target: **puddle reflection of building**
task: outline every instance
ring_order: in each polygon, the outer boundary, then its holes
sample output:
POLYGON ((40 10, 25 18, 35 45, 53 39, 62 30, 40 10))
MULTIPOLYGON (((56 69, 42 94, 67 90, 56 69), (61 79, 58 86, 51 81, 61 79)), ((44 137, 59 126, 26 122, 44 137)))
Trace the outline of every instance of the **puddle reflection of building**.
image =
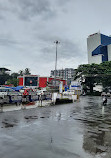
POLYGON ((85 132, 83 138, 83 148, 86 152, 93 153, 98 154, 96 153, 101 153, 106 152, 108 147, 110 147, 111 149, 111 132, 107 129, 105 129, 101 127, 100 129, 96 126, 94 127, 93 125, 92 128, 91 126, 89 131, 86 127, 85 132))
POLYGON ((105 107, 103 106, 100 108, 101 110, 100 114, 99 112, 95 115, 90 113, 90 115, 85 114, 85 123, 84 121, 85 129, 83 139, 83 148, 86 152, 98 154, 96 153, 102 153, 107 151, 107 148, 111 148, 111 120, 109 116, 108 118, 109 114, 108 113, 107 118, 105 112, 105 107))

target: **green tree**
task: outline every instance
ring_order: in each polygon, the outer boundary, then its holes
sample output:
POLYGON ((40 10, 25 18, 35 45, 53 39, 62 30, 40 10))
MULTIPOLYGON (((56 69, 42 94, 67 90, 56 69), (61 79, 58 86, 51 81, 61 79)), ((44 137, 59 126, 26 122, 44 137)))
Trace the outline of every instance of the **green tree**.
POLYGON ((80 65, 76 71, 76 74, 75 79, 79 78, 84 76, 85 80, 84 84, 88 86, 89 88, 90 86, 90 93, 93 93, 93 88, 95 83, 102 83, 104 87, 109 86, 111 86, 111 61, 107 62, 104 62, 100 64, 90 64, 92 65, 88 64, 80 65))
POLYGON ((20 74, 15 72, 10 75, 10 79, 8 79, 7 84, 13 84, 14 86, 18 86, 18 79, 17 78, 19 75, 20 74))
POLYGON ((102 77, 101 81, 103 85, 104 89, 106 87, 111 87, 111 61, 107 61, 109 62, 104 62, 100 64, 103 68, 104 70, 103 71, 103 75, 100 77, 102 77))
POLYGON ((9 79, 7 82, 8 85, 11 84, 15 86, 15 87, 18 86, 18 79, 16 78, 11 78, 13 79, 9 79))
POLYGON ((20 70, 19 73, 20 76, 26 75, 30 75, 31 73, 30 74, 30 69, 29 68, 25 68, 25 70, 20 70))
POLYGON ((11 74, 11 78, 17 78, 19 75, 20 74, 15 72, 11 74))
POLYGON ((19 73, 20 76, 23 76, 24 74, 23 70, 20 70, 19 73))
POLYGON ((0 85, 4 85, 5 84, 7 80, 11 78, 9 74, 4 72, 1 74, 0 75, 0 85))

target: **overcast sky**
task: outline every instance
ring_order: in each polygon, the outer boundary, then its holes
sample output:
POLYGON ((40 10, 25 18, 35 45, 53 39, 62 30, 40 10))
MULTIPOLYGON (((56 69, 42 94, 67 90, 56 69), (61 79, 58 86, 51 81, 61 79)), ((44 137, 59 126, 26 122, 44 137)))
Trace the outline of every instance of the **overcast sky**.
POLYGON ((44 76, 46 75, 49 76, 50 74, 50 70, 54 69, 55 65, 55 46, 54 41, 59 39, 60 43, 58 47, 58 63, 57 68, 60 69, 68 67, 69 68, 77 68, 77 66, 81 64, 85 64, 88 62, 87 55, 87 39, 88 35, 92 34, 99 31, 104 34, 111 35, 111 22, 110 18, 111 12, 111 0, 0 0, 0 67, 5 67, 11 69, 13 73, 26 68, 30 68, 32 74, 36 74, 44 76))

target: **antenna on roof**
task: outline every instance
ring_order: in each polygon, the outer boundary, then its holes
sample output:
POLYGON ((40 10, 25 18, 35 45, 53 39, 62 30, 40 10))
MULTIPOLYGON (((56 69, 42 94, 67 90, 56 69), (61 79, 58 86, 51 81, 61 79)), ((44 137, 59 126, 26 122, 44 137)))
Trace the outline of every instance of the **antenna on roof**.
POLYGON ((100 34, 100 30, 96 33, 100 34))

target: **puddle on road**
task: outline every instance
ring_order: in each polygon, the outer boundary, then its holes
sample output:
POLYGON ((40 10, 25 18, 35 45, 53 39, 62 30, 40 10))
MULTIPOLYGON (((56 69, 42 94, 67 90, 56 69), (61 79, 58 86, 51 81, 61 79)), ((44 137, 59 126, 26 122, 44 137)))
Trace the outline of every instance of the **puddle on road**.
MULTIPOLYGON (((21 127, 21 131, 22 135, 24 133, 22 136, 24 138, 22 143, 24 144, 26 143, 25 136, 25 128, 30 136, 30 142, 33 137, 34 141, 36 137, 37 141, 38 140, 36 145, 41 148, 43 149, 44 143, 47 147, 47 152, 45 151, 43 152, 49 153, 51 149, 50 150, 47 143, 49 132, 50 134, 50 142, 53 146, 53 150, 57 150, 58 154, 60 154, 54 143, 57 141, 57 142, 61 142, 66 141, 61 148, 62 152, 66 150, 66 146, 69 151, 69 147, 78 146, 76 145, 81 146, 80 151, 80 158, 92 158, 94 157, 111 158, 107 156, 111 154, 111 150, 110 152, 111 146, 111 104, 106 105, 108 106, 103 107, 100 99, 98 99, 95 97, 85 97, 77 103, 64 105, 60 106, 56 106, 44 108, 39 108, 21 111, 13 112, 2 114, 3 116, 1 123, 1 127, 4 128, 11 128, 15 126, 19 129, 21 123, 23 127, 25 127, 23 130, 21 127), (75 137, 75 131, 79 129, 76 134, 76 137, 80 138, 79 137, 81 133, 82 136, 82 141, 78 140, 78 142, 75 137), (34 128, 33 131, 31 131, 33 126, 33 129, 35 125, 35 131, 36 132, 32 134, 30 133, 34 132, 34 128), (43 139, 43 144, 39 144, 41 139, 43 139), (40 134, 39 136, 37 132, 40 130, 40 134), (43 132, 43 135, 41 135, 41 132, 43 132), (30 125, 29 126, 29 122, 31 121, 30 125), (87 154, 88 152, 88 156, 86 156, 87 154), (65 133, 66 135, 63 134, 65 133)), ((51 151, 51 157, 56 157, 56 153, 55 153, 51 151)), ((74 158, 73 148, 72 153, 69 157, 74 158)), ((50 155, 46 154, 44 158, 48 158, 49 156, 50 155)), ((24 154, 26 152, 26 148, 24 147, 23 146, 24 150, 24 154)), ((65 158, 69 156, 64 154, 63 154, 65 158)), ((32 146, 33 144, 35 149, 37 147, 35 146, 32 141, 32 146)), ((33 157, 33 151, 32 153, 31 157, 33 157)), ((42 155, 42 153, 38 154, 42 155)), ((16 133, 15 134, 17 137, 16 133)))
POLYGON ((8 119, 4 119, 2 122, 2 127, 0 128, 7 128, 16 126, 18 122, 17 120, 13 120, 13 123, 11 120, 11 123, 8 119))
POLYGON ((23 118, 28 119, 38 119, 38 116, 26 116, 23 118))

